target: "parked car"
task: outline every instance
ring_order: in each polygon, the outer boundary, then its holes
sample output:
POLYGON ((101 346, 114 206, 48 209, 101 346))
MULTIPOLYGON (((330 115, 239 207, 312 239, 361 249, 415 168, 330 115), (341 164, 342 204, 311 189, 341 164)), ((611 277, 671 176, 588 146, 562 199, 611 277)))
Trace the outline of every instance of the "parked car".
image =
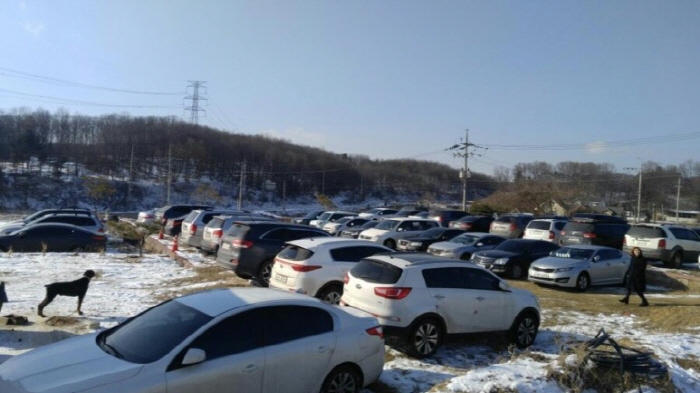
POLYGON ((286 242, 303 238, 314 237, 331 236, 326 232, 320 229, 301 224, 295 224, 272 221, 237 221, 224 234, 221 240, 221 244, 217 253, 217 263, 224 267, 232 269, 237 276, 247 279, 254 279, 255 283, 262 286, 268 286, 274 258, 285 246, 286 242))
POLYGON ((451 222, 450 225, 451 228, 461 229, 470 232, 489 232, 491 223, 496 219, 492 216, 476 215, 468 215, 456 220, 451 222))
POLYGON ((166 221, 172 219, 186 216, 188 214, 193 210, 198 209, 202 209, 206 210, 213 209, 213 207, 208 205, 186 204, 181 204, 179 205, 167 205, 162 207, 155 210, 155 222, 161 225, 166 225, 166 221))
POLYGON ((308 213, 302 217, 294 219, 293 220, 292 222, 296 224, 300 224, 309 225, 311 220, 317 220, 320 215, 324 213, 324 210, 316 210, 308 213))
POLYGON ((455 229, 440 227, 436 228, 432 228, 424 231, 415 236, 399 239, 397 243, 397 250, 402 251, 426 251, 430 245, 434 243, 448 240, 465 232, 459 229, 455 229))
POLYGON ((397 242, 400 239, 416 235, 428 229, 440 226, 437 221, 430 219, 405 217, 407 218, 393 218, 381 220, 380 223, 373 228, 367 229, 361 232, 358 238, 364 240, 370 240, 386 246, 392 249, 396 249, 397 242))
POLYGON ((661 260, 665 265, 676 268, 681 268, 683 263, 697 263, 700 256, 700 236, 692 230, 687 228, 675 225, 641 224, 637 224, 630 227, 624 237, 623 249, 626 253, 630 253, 633 247, 637 247, 641 249, 645 257, 651 259, 661 260))
POLYGON ((466 232, 451 239, 443 242, 438 242, 429 246, 427 251, 434 255, 449 258, 464 260, 469 260, 474 252, 493 249, 507 239, 503 237, 482 232, 466 232))
POLYGON ((344 217, 351 216, 356 216, 356 213, 345 211, 326 211, 320 215, 317 219, 310 221, 309 225, 317 228, 322 229, 325 224, 330 222, 334 222, 339 219, 344 217))
POLYGON ((358 217, 368 219, 376 220, 386 216, 395 214, 399 211, 397 209, 389 208, 374 208, 364 212, 358 213, 358 217))
POLYGON ((574 288, 583 292, 591 286, 621 284, 625 282, 627 270, 630 262, 630 255, 609 247, 585 245, 571 245, 552 251, 549 256, 539 259, 531 264, 528 275, 528 280, 538 284, 574 288))
POLYGON ((548 241, 525 239, 509 239, 494 247, 492 250, 480 251, 473 253, 470 261, 483 267, 499 275, 505 275, 513 279, 518 279, 527 277, 529 267, 532 262, 538 259, 546 256, 552 251, 559 248, 559 245, 553 243, 548 241))
POLYGON ((553 242, 558 244, 561 236, 561 231, 569 220, 566 219, 533 219, 526 226, 523 238, 528 239, 544 240, 553 242))
POLYGON ((393 250, 373 242, 351 239, 341 239, 333 237, 302 239, 288 242, 285 248, 276 256, 271 274, 270 287, 310 295, 330 303, 337 304, 343 292, 343 280, 346 272, 356 263, 363 258, 380 253, 393 252, 393 250))
POLYGON ((165 301, 112 328, 56 342, 13 357, 0 364, 0 391, 5 393, 54 392, 106 392, 113 393, 192 392, 222 393, 234 390, 246 393, 280 391, 288 393, 359 391, 365 386, 377 380, 383 368, 385 352, 381 328, 374 317, 356 310, 335 307, 306 296, 256 288, 237 288, 205 291, 165 301))
POLYGON ((506 333, 511 341, 521 348, 529 347, 535 340, 540 322, 539 300, 529 291, 510 287, 506 282, 487 270, 476 265, 423 253, 394 253, 368 257, 357 263, 346 275, 344 289, 340 304, 360 309, 378 317, 387 338, 387 343, 405 350, 412 356, 420 358, 433 355, 448 335, 470 333, 506 333))
POLYGON ((59 223, 43 223, 41 224, 32 224, 6 235, 0 236, 0 251, 7 252, 11 250, 14 252, 38 252, 42 251, 53 252, 84 251, 100 251, 106 249, 106 238, 105 234, 91 231, 74 225, 59 223))
POLYGON ((104 225, 100 219, 92 215, 74 214, 49 214, 40 217, 23 225, 24 224, 9 225, 0 230, 0 235, 6 235, 16 231, 33 225, 49 223, 60 223, 78 226, 93 232, 105 232, 104 225))
POLYGON ((342 231, 349 228, 361 227, 361 226, 371 220, 368 219, 350 216, 338 219, 337 221, 328 223, 324 225, 323 230, 335 236, 339 236, 342 231))
POLYGON ((174 237, 180 235, 182 227, 182 223, 187 216, 186 214, 182 216, 169 218, 170 219, 164 219, 165 224, 163 228, 163 232, 168 235, 174 237))
POLYGON ((247 214, 242 216, 236 215, 219 215, 215 216, 208 222, 204 228, 200 245, 201 252, 205 254, 217 254, 220 245, 220 241, 224 233, 230 228, 233 223, 237 221, 241 222, 246 221, 276 221, 275 219, 268 217, 256 215, 248 215, 247 214))
POLYGON ((197 248, 201 248, 202 237, 204 228, 209 221, 216 215, 227 214, 245 216, 250 214, 248 213, 236 210, 222 209, 212 209, 208 210, 194 209, 183 219, 181 226, 180 241, 184 244, 197 248))
POLYGON ((145 225, 155 224, 155 211, 153 208, 152 210, 140 211, 137 216, 137 223, 145 225))
POLYGON ((357 239, 362 231, 367 229, 374 228, 380 222, 375 220, 371 220, 363 224, 359 227, 349 228, 345 229, 340 232, 339 237, 357 239))
POLYGON ((567 222, 561 232, 560 245, 579 245, 584 244, 605 246, 618 249, 622 249, 625 234, 628 230, 630 226, 625 220, 618 217, 599 215, 581 215, 572 217, 571 221, 567 222))
POLYGON ((40 222, 40 221, 48 216, 52 216, 58 214, 69 216, 91 217, 99 221, 91 211, 84 209, 74 209, 45 209, 34 213, 19 220, 12 221, 6 224, 0 225, 0 235, 5 235, 13 232, 29 224, 40 222))
POLYGON ((442 227, 449 227, 451 222, 459 219, 470 214, 461 210, 439 209, 431 209, 427 214, 427 218, 433 219, 437 221, 442 227))
POLYGON ((527 225, 535 217, 531 214, 507 214, 499 217, 492 222, 490 227, 489 232, 493 234, 502 236, 510 239, 521 238, 524 236, 524 232, 527 225))
MULTIPOLYGON (((422 213, 428 213, 428 209, 402 208, 392 214, 385 214, 379 219, 407 217, 416 216, 422 213)), ((427 217, 420 217, 425 219, 427 217)))

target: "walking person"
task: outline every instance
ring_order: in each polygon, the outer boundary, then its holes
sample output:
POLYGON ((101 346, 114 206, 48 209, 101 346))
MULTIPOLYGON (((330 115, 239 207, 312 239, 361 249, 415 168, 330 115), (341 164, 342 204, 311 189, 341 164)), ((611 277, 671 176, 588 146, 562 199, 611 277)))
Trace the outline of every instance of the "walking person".
POLYGON ((646 307, 650 305, 644 295, 646 288, 646 276, 647 260, 643 255, 641 249, 635 246, 631 251, 631 256, 630 265, 627 272, 627 277, 626 294, 624 298, 619 300, 621 303, 628 304, 631 292, 633 291, 642 299, 641 307, 646 307))

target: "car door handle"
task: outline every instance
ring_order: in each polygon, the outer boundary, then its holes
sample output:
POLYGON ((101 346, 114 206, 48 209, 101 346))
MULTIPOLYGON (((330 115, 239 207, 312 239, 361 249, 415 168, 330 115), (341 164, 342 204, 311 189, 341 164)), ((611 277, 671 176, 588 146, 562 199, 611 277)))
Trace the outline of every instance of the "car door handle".
POLYGON ((245 367, 242 371, 242 372, 246 373, 250 373, 256 371, 258 368, 258 366, 254 364, 250 364, 246 366, 245 367))
POLYGON ((485 300, 487 298, 481 297, 476 297, 476 300, 481 301, 485 300))
POLYGON ((433 297, 436 299, 441 300, 445 298, 445 296, 441 295, 434 295, 433 297))
POLYGON ((330 347, 323 345, 325 346, 319 346, 316 350, 316 352, 321 353, 325 353, 330 351, 331 349, 330 347))

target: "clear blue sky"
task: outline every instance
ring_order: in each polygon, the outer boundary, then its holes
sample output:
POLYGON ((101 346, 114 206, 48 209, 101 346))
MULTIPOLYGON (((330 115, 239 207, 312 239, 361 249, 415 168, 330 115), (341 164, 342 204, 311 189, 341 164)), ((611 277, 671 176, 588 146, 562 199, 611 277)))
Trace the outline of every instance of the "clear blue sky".
POLYGON ((364 154, 374 158, 418 158, 460 167, 464 162, 444 149, 462 141, 468 127, 470 142, 490 149, 471 149, 481 155, 470 159, 470 170, 490 174, 498 166, 509 168, 520 162, 546 161, 552 163, 563 161, 611 163, 618 172, 650 159, 667 166, 698 159, 700 138, 700 1, 393 1, 259 1, 220 0, 18 1, 9 0, 0 2, 0 110, 19 108, 67 109, 72 114, 96 115, 114 113, 180 117, 189 121, 187 81, 206 81, 199 123, 236 133, 266 134, 337 153, 364 154))

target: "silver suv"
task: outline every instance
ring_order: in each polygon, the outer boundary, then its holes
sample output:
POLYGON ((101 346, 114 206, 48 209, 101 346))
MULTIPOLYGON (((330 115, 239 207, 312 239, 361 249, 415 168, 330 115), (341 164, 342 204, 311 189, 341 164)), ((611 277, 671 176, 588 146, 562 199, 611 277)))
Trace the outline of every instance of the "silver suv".
POLYGON ((680 268, 683 263, 696 263, 700 254, 700 236, 692 230, 681 226, 650 224, 632 225, 625 235, 623 247, 623 251, 630 252, 632 248, 637 247, 641 249, 645 257, 652 259, 657 259, 662 261, 665 265, 676 268, 680 268))
POLYGON ((403 252, 375 255, 362 260, 352 267, 345 277, 341 305, 354 307, 376 316, 382 325, 389 344, 396 344, 412 356, 421 358, 434 354, 447 335, 469 333, 506 333, 511 341, 521 348, 530 346, 536 338, 540 321, 540 308, 538 299, 530 291, 510 287, 506 282, 487 270, 474 264, 424 253, 403 252))

